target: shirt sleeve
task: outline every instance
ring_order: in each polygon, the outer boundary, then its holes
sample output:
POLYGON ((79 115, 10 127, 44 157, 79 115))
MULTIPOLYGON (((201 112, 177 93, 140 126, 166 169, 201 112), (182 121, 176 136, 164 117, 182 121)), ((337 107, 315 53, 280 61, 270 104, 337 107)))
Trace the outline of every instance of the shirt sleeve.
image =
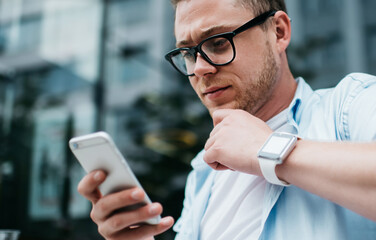
POLYGON ((188 176, 186 185, 185 190, 185 197, 183 203, 183 207, 182 212, 180 217, 175 224, 173 228, 173 229, 177 234, 176 238, 174 239, 179 239, 179 232, 180 232, 184 222, 186 220, 190 207, 191 209, 192 203, 192 197, 194 186, 194 173, 192 170, 188 176))
POLYGON ((362 77, 360 81, 356 74, 352 79, 355 80, 356 84, 352 90, 348 93, 343 108, 343 126, 345 134, 347 139, 351 141, 358 141, 362 142, 367 141, 376 141, 376 77, 369 75, 361 75, 362 77))

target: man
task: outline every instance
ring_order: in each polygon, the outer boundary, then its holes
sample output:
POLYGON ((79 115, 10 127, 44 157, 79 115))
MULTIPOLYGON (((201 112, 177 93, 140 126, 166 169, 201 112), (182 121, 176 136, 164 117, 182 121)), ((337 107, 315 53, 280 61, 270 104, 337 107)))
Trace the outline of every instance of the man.
MULTIPOLYGON (((371 239, 376 237, 376 142, 376 77, 363 74, 351 74, 341 81, 336 88, 313 92, 301 77, 295 80, 289 69, 286 53, 291 34, 290 20, 286 13, 284 0, 178 0, 173 2, 176 8, 175 31, 178 49, 172 51, 165 56, 178 71, 186 75, 197 94, 212 116, 214 127, 204 149, 192 162, 193 170, 188 178, 182 216, 174 227, 178 239, 371 239)), ((94 203, 91 218, 99 225, 99 232, 107 239, 149 239, 173 226, 173 218, 164 217, 160 224, 153 226, 136 224, 162 212, 161 204, 154 203, 134 211, 111 214, 114 210, 136 203, 145 197, 141 189, 132 189, 102 197, 96 188, 105 180, 104 172, 98 171, 89 174, 82 180, 78 188, 80 193, 94 203)))

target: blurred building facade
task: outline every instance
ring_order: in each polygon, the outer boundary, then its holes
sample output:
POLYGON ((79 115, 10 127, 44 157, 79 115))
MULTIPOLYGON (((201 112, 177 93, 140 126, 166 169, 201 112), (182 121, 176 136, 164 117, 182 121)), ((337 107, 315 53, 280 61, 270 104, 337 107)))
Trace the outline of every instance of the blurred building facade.
MULTIPOLYGON (((89 220, 90 204, 76 193, 76 185, 84 174, 69 151, 67 144, 69 138, 99 130, 104 130, 110 133, 128 160, 153 200, 162 202, 165 208, 166 215, 179 216, 182 203, 185 178, 190 169, 189 161, 203 146, 211 128, 211 120, 185 78, 178 75, 163 59, 163 54, 174 47, 173 24, 173 9, 166 0, 32 0, 0 0, 0 228, 14 228, 22 230, 21 239, 55 240, 66 239, 101 239, 94 224, 89 220)), ((288 53, 291 67, 295 75, 301 75, 315 88, 334 86, 345 75, 355 70, 376 74, 376 17, 371 10, 376 8, 376 2, 369 0, 316 0, 308 1, 286 0, 293 27, 293 39, 288 53)), ((174 233, 170 231, 156 239, 172 239, 174 233)))
POLYGON ((298 74, 305 76, 313 88, 332 87, 336 85, 339 80, 349 73, 354 72, 364 72, 376 74, 376 50, 375 46, 376 32, 376 17, 372 12, 376 6, 376 2, 371 0, 362 0, 358 1, 352 0, 316 0, 312 1, 286 0, 287 7, 292 21, 292 42, 289 51, 291 63, 291 68, 298 74))

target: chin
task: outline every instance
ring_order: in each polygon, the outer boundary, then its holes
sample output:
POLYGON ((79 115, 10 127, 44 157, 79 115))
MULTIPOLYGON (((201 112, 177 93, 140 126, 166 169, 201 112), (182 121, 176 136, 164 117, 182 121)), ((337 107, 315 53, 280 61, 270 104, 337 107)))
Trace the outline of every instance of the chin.
POLYGON ((208 110, 210 115, 212 116, 212 115, 216 110, 225 109, 242 109, 240 108, 235 104, 233 103, 229 103, 227 104, 226 104, 214 107, 207 107, 208 110))

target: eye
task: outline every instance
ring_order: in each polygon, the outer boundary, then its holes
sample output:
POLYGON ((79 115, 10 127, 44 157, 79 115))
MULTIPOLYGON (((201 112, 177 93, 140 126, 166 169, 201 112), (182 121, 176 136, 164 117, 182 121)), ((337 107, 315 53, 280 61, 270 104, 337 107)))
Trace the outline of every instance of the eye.
POLYGON ((190 51, 181 51, 181 55, 184 60, 189 61, 194 61, 195 57, 190 51))
POLYGON ((228 42, 228 40, 223 38, 218 38, 220 39, 216 39, 213 43, 213 47, 216 48, 220 48, 225 46, 228 42))
POLYGON ((203 47, 204 51, 209 54, 219 54, 227 51, 229 48, 231 44, 228 39, 224 38, 215 38, 208 41, 203 45, 203 47))

